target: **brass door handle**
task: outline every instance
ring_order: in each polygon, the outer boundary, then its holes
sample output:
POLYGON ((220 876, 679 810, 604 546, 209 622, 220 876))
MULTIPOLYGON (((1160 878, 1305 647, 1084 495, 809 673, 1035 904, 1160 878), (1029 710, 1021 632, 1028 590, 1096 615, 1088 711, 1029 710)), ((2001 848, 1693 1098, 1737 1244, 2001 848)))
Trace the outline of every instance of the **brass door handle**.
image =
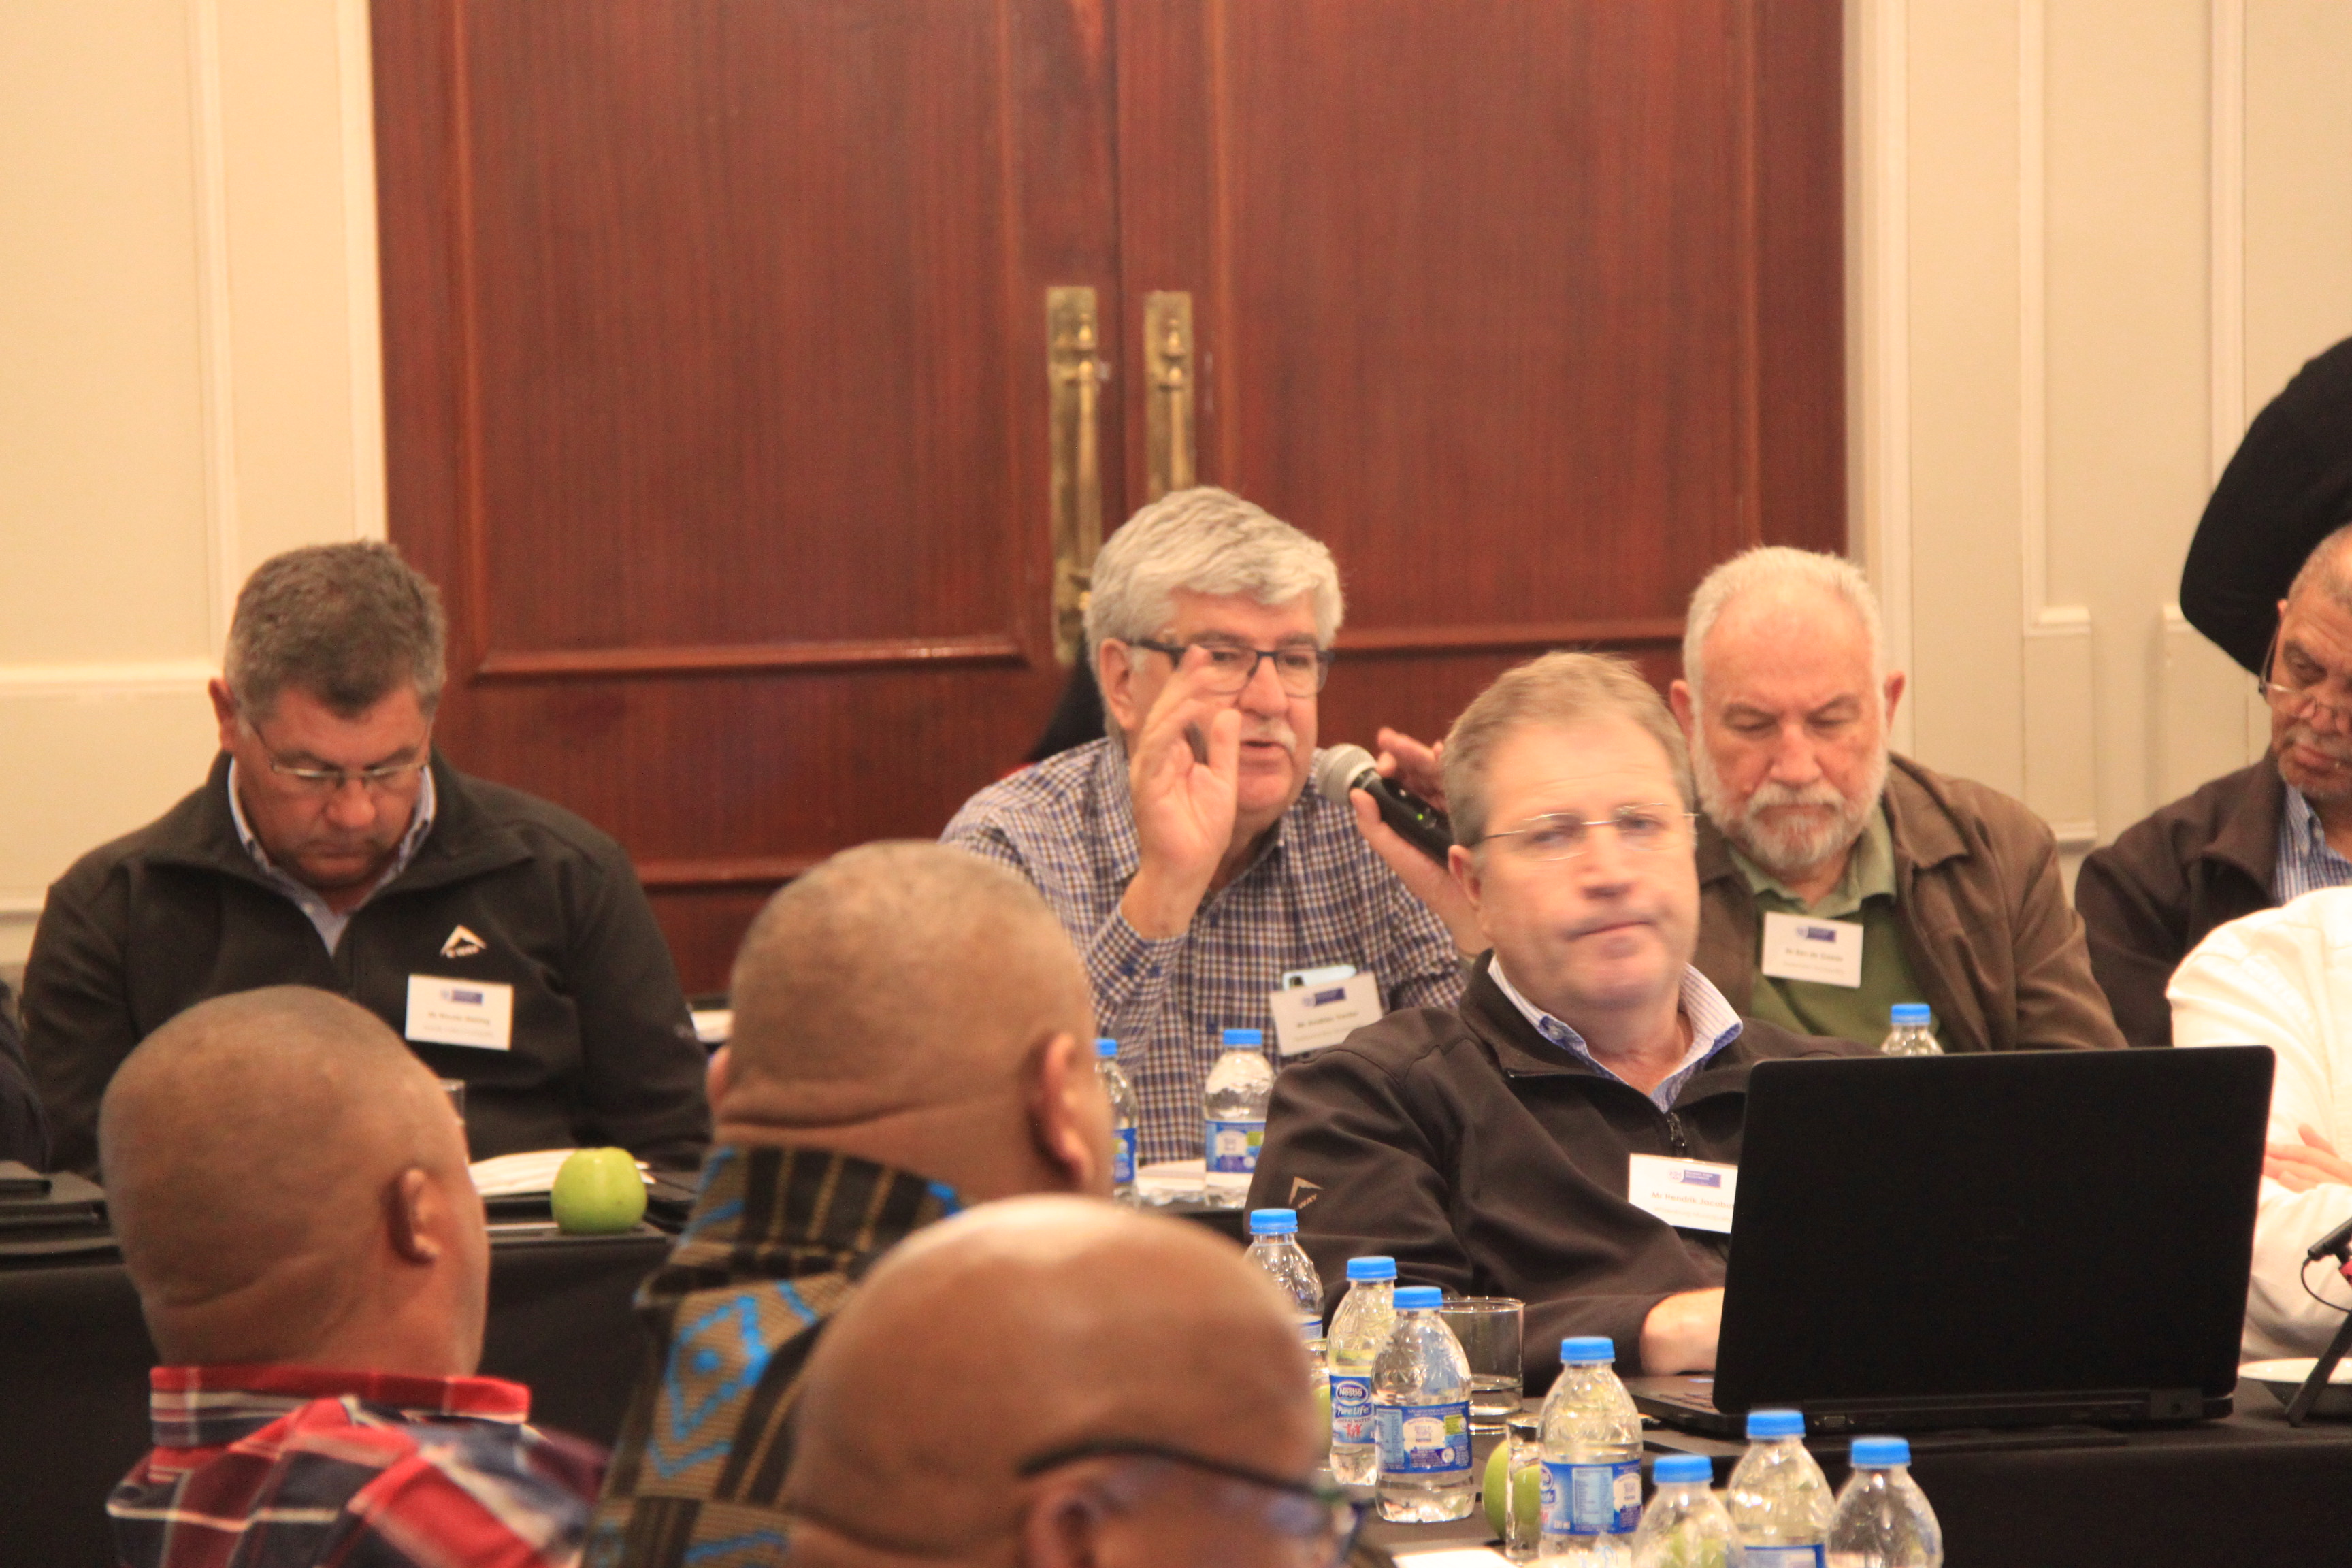
POLYGON ((1156 500, 1170 491, 1192 488, 1196 482, 1194 424, 1196 406, 1192 298, 1186 291, 1154 291, 1146 295, 1144 312, 1144 357, 1150 400, 1147 408, 1147 500, 1156 500))
POLYGON ((1057 286, 1046 289, 1051 457, 1050 500, 1055 563, 1053 598, 1055 658, 1065 667, 1073 666, 1084 649, 1083 620, 1092 565, 1102 541, 1102 501, 1098 434, 1101 384, 1109 377, 1109 365, 1100 355, 1095 289, 1083 286, 1057 286))

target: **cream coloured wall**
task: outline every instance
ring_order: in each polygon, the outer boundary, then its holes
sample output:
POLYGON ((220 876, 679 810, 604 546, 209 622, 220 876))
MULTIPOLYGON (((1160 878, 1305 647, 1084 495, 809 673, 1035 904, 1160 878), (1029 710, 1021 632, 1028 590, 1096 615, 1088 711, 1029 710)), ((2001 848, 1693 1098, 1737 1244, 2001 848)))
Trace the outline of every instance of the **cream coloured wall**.
POLYGON ((47 884, 81 850, 151 818, 199 779, 215 746, 202 683, 214 671, 234 589, 255 563, 293 543, 383 533, 383 445, 365 0, 81 0, 0 6, 0 731, 10 761, 0 782, 0 964, 20 960, 47 884))
POLYGON ((2342 83, 2352 79, 2352 8, 2336 0, 1849 0, 1849 207, 1855 543, 1888 599, 1896 655, 1914 677, 1901 741, 1925 761, 2020 794, 2053 823, 2075 857, 2181 793, 2259 754, 2264 719, 2243 674, 2180 620, 2174 606, 2182 556, 2209 489, 2251 416, 2309 356, 2352 332, 2352 118, 2343 112, 2342 83))

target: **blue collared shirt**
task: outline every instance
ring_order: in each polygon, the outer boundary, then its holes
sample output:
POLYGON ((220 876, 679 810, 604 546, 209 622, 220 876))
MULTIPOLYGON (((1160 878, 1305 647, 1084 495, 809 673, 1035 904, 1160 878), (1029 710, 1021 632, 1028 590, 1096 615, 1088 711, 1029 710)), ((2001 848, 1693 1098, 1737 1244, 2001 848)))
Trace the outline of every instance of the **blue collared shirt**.
MULTIPOLYGON (((1738 1038, 1744 1026, 1721 993, 1694 967, 1686 967, 1681 983, 1679 1006, 1691 1026, 1691 1044, 1679 1065, 1646 1094, 1662 1112, 1671 1110, 1686 1081, 1706 1062, 1738 1038)), ((1497 956, 1489 969, 1499 989, 1547 1040, 1570 1052, 1600 1073, 1622 1083, 1625 1079, 1595 1056, 1577 1030, 1528 1001, 1511 984, 1497 956)))
POLYGON ((2352 885, 2352 861, 2334 849, 2326 841, 2324 826, 2301 792, 2290 785, 2285 788, 2285 800, 2279 830, 2276 862, 2270 889, 2273 901, 2280 906, 2315 889, 2352 885))
POLYGON ((430 765, 422 772, 420 791, 408 826, 396 847, 393 860, 358 904, 341 913, 331 909, 320 892, 278 868, 255 834, 243 811, 237 790, 238 768, 232 756, 226 784, 234 825, 243 847, 268 884, 289 900, 310 919, 331 955, 353 914, 408 867, 431 828, 436 812, 436 791, 430 765))

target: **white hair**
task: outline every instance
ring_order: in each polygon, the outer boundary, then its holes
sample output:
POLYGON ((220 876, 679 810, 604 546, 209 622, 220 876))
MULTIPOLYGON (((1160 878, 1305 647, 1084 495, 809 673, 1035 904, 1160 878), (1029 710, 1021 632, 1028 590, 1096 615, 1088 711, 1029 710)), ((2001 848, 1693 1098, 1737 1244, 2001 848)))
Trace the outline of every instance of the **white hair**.
POLYGON ((1725 609, 1736 599, 1752 592, 1798 585, 1811 586, 1844 600, 1866 636, 1870 658, 1872 691, 1884 685, 1885 659, 1881 617, 1875 595, 1860 569, 1843 557, 1780 546, 1752 547, 1711 570, 1695 589, 1689 604, 1683 648, 1684 675, 1696 704, 1701 697, 1705 674, 1701 656, 1705 642, 1725 609))
POLYGON ((1222 488, 1198 487, 1171 493, 1139 510, 1103 544, 1095 563, 1085 621, 1089 646, 1098 647, 1105 638, 1131 643, 1164 633, 1173 616, 1173 594, 1180 589, 1218 597, 1244 595, 1269 607, 1311 595, 1318 646, 1329 646, 1343 618, 1344 606, 1337 569, 1328 550, 1317 540, 1222 488))

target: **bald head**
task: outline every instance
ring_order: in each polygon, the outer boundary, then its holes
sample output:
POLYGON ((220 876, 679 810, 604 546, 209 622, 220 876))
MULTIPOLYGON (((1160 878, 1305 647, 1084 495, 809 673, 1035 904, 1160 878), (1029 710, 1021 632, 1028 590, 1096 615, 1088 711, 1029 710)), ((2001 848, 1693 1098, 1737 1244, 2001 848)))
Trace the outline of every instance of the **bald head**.
MULTIPOLYGON (((1318 1461, 1320 1431, 1294 1318, 1267 1279, 1230 1243, 1193 1225, 1079 1198, 1026 1198, 985 1205, 922 1233, 889 1254, 828 1329, 811 1363, 785 1505, 823 1526, 808 1542, 809 1562, 828 1561, 824 1540, 890 1552, 967 1550, 974 1562, 1017 1536, 1061 1468, 1033 1480, 1016 1475, 1023 1461, 1087 1443, 1151 1443, 1287 1480, 1307 1478, 1318 1461)), ((1231 1514, 1199 1487, 1202 1472, 1117 1457, 1091 1462, 1098 1480, 1131 1503, 1231 1514)), ((1161 1518, 1153 1527, 1162 1534, 1183 1528, 1181 1519, 1161 1518)), ((859 1560, 845 1545, 832 1561, 859 1560)))
POLYGON ((2336 609, 2352 613, 2352 522, 2336 528, 2314 547, 2293 580, 2284 602, 2291 606, 2309 594, 2323 595, 2336 609))
POLYGON ((375 1015, 329 993, 289 985, 228 995, 197 1005, 160 1027, 123 1062, 102 1100, 98 1133, 112 1223, 158 1349, 173 1362, 330 1362, 401 1371, 478 1357, 486 1251, 460 1125, 434 1077, 375 1015))
POLYGON ((1001 1093, 1020 1063, 1041 1041, 1059 1034, 1091 1040, 1091 1005, 1084 970, 1066 936, 1034 888, 1013 872, 960 849, 927 842, 880 842, 836 854, 782 890, 760 914, 744 939, 730 978, 733 1021, 729 1099, 719 1113, 801 1128, 858 1121, 1001 1093))

